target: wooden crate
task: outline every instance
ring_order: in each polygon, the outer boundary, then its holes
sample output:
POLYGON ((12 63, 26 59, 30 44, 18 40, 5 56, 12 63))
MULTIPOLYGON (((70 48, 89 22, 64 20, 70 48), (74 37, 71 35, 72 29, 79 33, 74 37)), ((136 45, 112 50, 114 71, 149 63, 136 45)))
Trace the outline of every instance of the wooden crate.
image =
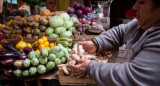
POLYGON ((83 78, 78 78, 71 76, 66 76, 64 73, 62 68, 60 66, 58 70, 59 72, 59 81, 61 85, 84 85, 91 84, 96 85, 95 80, 94 82, 91 78, 87 77, 83 78))
POLYGON ((99 36, 97 35, 74 35, 76 40, 79 40, 83 38, 87 40, 91 40, 93 38, 99 36))

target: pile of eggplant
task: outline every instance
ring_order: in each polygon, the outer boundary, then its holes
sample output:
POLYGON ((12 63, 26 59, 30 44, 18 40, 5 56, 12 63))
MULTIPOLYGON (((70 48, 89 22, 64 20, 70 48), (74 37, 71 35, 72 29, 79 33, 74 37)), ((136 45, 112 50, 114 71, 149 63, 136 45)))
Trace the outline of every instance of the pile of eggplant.
POLYGON ((23 66, 23 61, 27 58, 28 58, 27 54, 31 51, 33 51, 33 49, 29 47, 24 48, 22 51, 17 50, 14 46, 8 43, 1 43, 1 44, 3 48, 0 48, 0 74, 3 74, 7 76, 14 76, 13 71, 16 69, 22 68, 23 66))

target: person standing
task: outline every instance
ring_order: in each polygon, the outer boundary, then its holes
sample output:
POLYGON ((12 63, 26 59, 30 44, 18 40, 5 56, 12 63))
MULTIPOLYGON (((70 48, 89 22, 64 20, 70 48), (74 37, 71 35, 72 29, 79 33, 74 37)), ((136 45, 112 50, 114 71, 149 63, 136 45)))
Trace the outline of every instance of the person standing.
POLYGON ((72 65, 70 71, 72 76, 81 77, 83 77, 87 73, 95 82, 101 86, 159 86, 160 84, 160 52, 160 4, 160 0, 137 0, 133 8, 136 12, 136 18, 127 24, 122 24, 104 32, 97 37, 93 38, 92 41, 85 41, 79 42, 87 52, 92 53, 106 51, 111 50, 115 48, 117 48, 123 45, 126 45, 122 48, 123 54, 124 52, 123 56, 121 53, 118 58, 121 63, 101 63, 94 60, 90 60, 82 59, 79 60, 77 65, 72 65), (126 52, 130 53, 128 57, 127 55, 129 54, 125 53, 126 52))

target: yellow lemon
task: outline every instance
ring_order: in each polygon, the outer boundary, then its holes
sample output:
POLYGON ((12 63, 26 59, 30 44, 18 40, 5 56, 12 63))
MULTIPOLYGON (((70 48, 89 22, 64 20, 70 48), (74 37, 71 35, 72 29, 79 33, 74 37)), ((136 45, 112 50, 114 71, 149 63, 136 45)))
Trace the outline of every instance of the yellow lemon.
POLYGON ((39 44, 43 44, 44 42, 44 40, 43 39, 39 39, 38 42, 39 44))
POLYGON ((48 41, 48 38, 44 36, 40 39, 43 39, 44 41, 48 41))
POLYGON ((45 45, 44 44, 40 44, 39 47, 40 48, 38 49, 45 48, 45 45))
POLYGON ((49 46, 49 42, 47 41, 44 42, 45 47, 48 47, 49 46))
POLYGON ((33 48, 31 47, 33 46, 29 43, 27 43, 27 47, 33 48))
POLYGON ((47 47, 45 48, 48 50, 51 48, 47 47))
POLYGON ((34 52, 37 53, 41 51, 38 49, 34 52))
POLYGON ((51 42, 49 46, 50 48, 54 47, 54 44, 52 43, 51 42))
POLYGON ((39 43, 37 42, 36 41, 34 45, 37 47, 39 46, 39 43))

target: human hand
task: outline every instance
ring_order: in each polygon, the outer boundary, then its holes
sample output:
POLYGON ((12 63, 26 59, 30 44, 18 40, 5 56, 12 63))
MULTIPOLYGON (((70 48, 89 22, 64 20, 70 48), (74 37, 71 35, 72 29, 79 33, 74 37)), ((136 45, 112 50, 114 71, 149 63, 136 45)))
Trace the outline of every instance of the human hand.
POLYGON ((77 60, 78 64, 77 65, 71 64, 71 68, 70 66, 69 71, 71 74, 71 76, 76 76, 78 78, 82 77, 86 75, 86 69, 88 65, 91 60, 85 59, 80 59, 78 62, 77 60))
POLYGON ((97 45, 92 41, 79 41, 78 43, 82 45, 84 50, 89 53, 91 54, 96 52, 97 48, 97 45))

